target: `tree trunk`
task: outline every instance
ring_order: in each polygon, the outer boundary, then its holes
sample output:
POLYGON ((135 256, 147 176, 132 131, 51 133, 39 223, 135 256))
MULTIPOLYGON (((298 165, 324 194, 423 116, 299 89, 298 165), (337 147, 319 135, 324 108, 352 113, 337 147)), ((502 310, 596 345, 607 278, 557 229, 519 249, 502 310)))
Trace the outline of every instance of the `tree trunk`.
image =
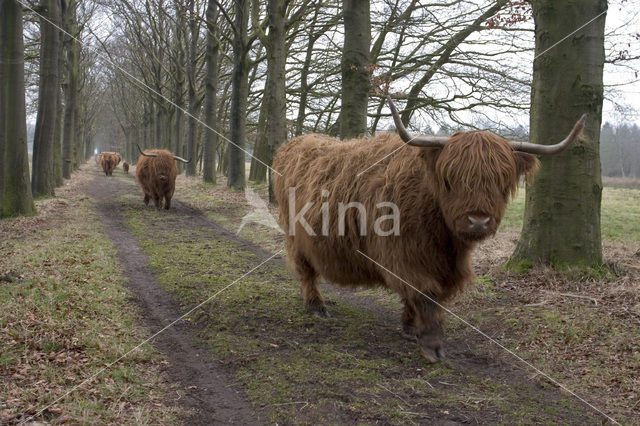
MULTIPOLYGON (((62 151, 63 149, 63 178, 70 179, 73 168, 74 152, 75 143, 74 139, 76 135, 75 128, 75 111, 77 100, 77 87, 78 57, 77 53, 76 40, 71 37, 67 36, 65 41, 67 52, 67 79, 65 87, 65 106, 63 136, 62 151)), ((66 29, 69 34, 76 35, 76 6, 75 1, 71 1, 67 9, 66 24, 66 29)))
POLYGON ((268 145, 266 129, 268 111, 267 110, 268 106, 267 97, 268 93, 267 89, 270 84, 270 78, 269 71, 267 71, 265 87, 263 94, 263 100, 261 104, 257 127, 255 140, 249 175, 249 180, 258 183, 265 182, 267 178, 267 168, 265 165, 268 160, 268 145))
MULTIPOLYGON (((300 73, 300 96, 295 129, 295 135, 298 136, 303 133, 304 123, 306 116, 306 110, 309 86, 308 88, 308 78, 312 61, 315 43, 321 34, 314 34, 310 29, 308 36, 308 41, 305 54, 305 58, 300 73)), ((313 28, 313 27, 317 21, 317 17, 320 9, 321 3, 317 3, 315 8, 313 17, 309 22, 309 26, 313 28)))
MULTIPOLYGON (((267 104, 267 121, 266 132, 267 136, 268 156, 265 162, 271 167, 276 149, 287 140, 286 115, 286 49, 285 42, 286 0, 269 0, 268 5, 269 34, 268 35, 269 41, 267 53, 268 64, 267 69, 268 78, 265 93, 265 100, 267 104)), ((269 202, 275 202, 271 178, 272 171, 269 167, 269 202)))
MULTIPOLYGON (((64 107, 62 102, 63 96, 62 89, 60 83, 56 89, 57 93, 56 95, 57 101, 56 110, 57 108, 56 117, 53 147, 53 170, 55 187, 59 187, 63 185, 63 180, 62 169, 63 165, 62 156, 63 119, 64 115, 64 107)), ((64 57, 62 48, 60 45, 59 58, 59 63, 58 68, 60 73, 64 68, 64 57)), ((62 33, 59 33, 60 37, 62 37, 62 33)))
MULTIPOLYGON (((56 122, 57 104, 57 98, 59 87, 58 55, 60 50, 59 31, 57 27, 41 18, 40 24, 41 32, 40 59, 40 80, 37 117, 33 144, 32 175, 32 191, 34 196, 54 196, 54 181, 53 158, 54 138, 56 122)), ((41 8, 47 19, 59 27, 61 21, 60 10, 60 0, 41 0, 41 8)))
POLYGON ((189 22, 190 34, 189 53, 189 57, 187 65, 189 114, 188 126, 187 149, 187 158, 191 160, 186 166, 186 176, 195 176, 197 163, 196 136, 196 117, 198 113, 198 102, 196 90, 196 83, 197 47, 199 31, 199 23, 194 16, 194 4, 195 0, 189 0, 189 7, 190 13, 189 22))
POLYGON ((340 127, 340 132, 342 139, 352 138, 364 135, 367 130, 367 116, 368 96, 370 88, 370 51, 371 37, 370 8, 368 0, 344 0, 344 26, 345 30, 344 43, 344 50, 342 60, 342 105, 340 127))
MULTIPOLYGON (((174 103, 180 107, 175 109, 175 116, 173 132, 173 137, 174 141, 172 150, 176 155, 181 156, 182 148, 182 126, 184 114, 182 109, 184 106, 183 95, 184 79, 184 71, 185 55, 183 43, 183 33, 185 24, 184 19, 184 15, 178 2, 175 0, 175 7, 177 16, 176 21, 175 36, 175 40, 177 52, 177 62, 175 71, 174 90, 174 103)), ((177 161, 178 170, 182 171, 183 167, 183 163, 177 161)))
POLYGON ((216 184, 216 150, 218 142, 218 137, 216 133, 210 129, 216 129, 217 120, 216 109, 218 82, 218 59, 219 47, 215 35, 215 31, 217 27, 218 13, 218 8, 214 0, 209 0, 206 13, 207 25, 206 66, 205 83, 205 95, 204 118, 205 123, 209 128, 205 127, 203 162, 203 181, 216 184))
POLYGON ((228 150, 229 155, 228 174, 228 187, 238 190, 243 190, 245 185, 245 153, 247 101, 249 88, 248 83, 248 73, 249 69, 248 58, 248 34, 249 0, 236 0, 235 5, 235 31, 233 43, 234 59, 232 78, 232 89, 230 115, 230 142, 228 150))
POLYGON ((565 137, 581 114, 587 112, 589 116, 582 140, 560 155, 541 158, 541 168, 534 183, 527 188, 524 225, 522 235, 510 263, 545 263, 555 267, 572 266, 588 267, 602 265, 602 256, 600 227, 601 179, 599 149, 599 138, 602 113, 605 15, 599 18, 557 46, 552 46, 572 31, 607 10, 606 0, 576 0, 559 2, 554 0, 536 0, 532 2, 535 23, 536 51, 532 89, 531 124, 531 138, 533 142, 547 144, 557 142, 565 137))
POLYGON ((22 6, 14 0, 0 0, 0 122, 0 163, 1 167, 0 172, 0 217, 5 217, 30 214, 35 212, 29 179, 29 171, 27 142, 24 73, 24 55, 22 6))
MULTIPOLYGON (((81 163, 84 150, 84 118, 82 113, 82 109, 80 105, 81 101, 81 94, 79 90, 76 94, 76 99, 74 111, 74 120, 73 118, 75 135, 74 137, 75 143, 74 152, 73 171, 78 170, 81 163)), ((112 147, 112 151, 116 150, 112 147)))

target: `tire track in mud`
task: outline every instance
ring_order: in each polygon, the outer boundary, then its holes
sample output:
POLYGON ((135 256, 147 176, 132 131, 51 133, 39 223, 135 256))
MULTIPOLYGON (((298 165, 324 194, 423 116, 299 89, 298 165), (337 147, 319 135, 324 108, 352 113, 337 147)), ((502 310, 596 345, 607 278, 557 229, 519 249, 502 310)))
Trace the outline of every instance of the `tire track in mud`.
MULTIPOLYGON (((263 423, 258 414, 253 410, 232 378, 210 355, 206 347, 198 343, 194 333, 194 327, 185 321, 178 322, 154 338, 152 342, 165 356, 169 362, 167 370, 169 379, 178 385, 179 389, 184 395, 177 395, 169 403, 178 405, 189 410, 189 416, 184 424, 195 425, 230 424, 254 425, 263 423)), ((105 231, 118 249, 118 259, 128 280, 128 285, 143 313, 143 323, 152 335, 182 315, 178 305, 168 293, 161 288, 148 264, 148 256, 143 252, 135 238, 125 225, 121 205, 116 198, 117 193, 124 188, 116 179, 103 177, 96 171, 93 179, 89 185, 89 194, 96 202, 96 208, 105 227, 105 231)))

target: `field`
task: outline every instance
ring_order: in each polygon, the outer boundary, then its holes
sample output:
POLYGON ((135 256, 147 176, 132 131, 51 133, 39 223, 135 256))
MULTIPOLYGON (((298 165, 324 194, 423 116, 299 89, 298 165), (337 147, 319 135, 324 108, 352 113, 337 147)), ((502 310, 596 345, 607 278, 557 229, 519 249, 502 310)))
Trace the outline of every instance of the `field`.
MULTIPOLYGON (((351 291, 329 284, 321 285, 333 317, 323 320, 304 313, 296 279, 286 270, 281 234, 261 225, 249 224, 236 236, 242 217, 251 210, 242 194, 179 176, 174 208, 166 213, 145 207, 135 181, 119 169, 107 180, 90 162, 52 199, 39 201, 40 216, 0 222, 0 306, 0 423, 17 423, 34 414, 37 420, 53 423, 206 423, 212 419, 225 423, 334 424, 338 423, 429 424, 600 424, 613 421, 640 425, 640 330, 640 189, 607 186, 603 192, 602 229, 607 266, 597 271, 560 273, 537 267, 519 274, 502 269, 518 238, 524 204, 524 191, 512 202, 498 236, 484 243, 475 253, 476 285, 450 304, 446 328, 446 361, 433 365, 425 364, 414 343, 404 340, 399 333, 399 298, 383 289, 351 291), (177 325, 110 366, 142 341, 201 303, 177 325), (81 384, 105 366, 103 373, 81 384), (58 397, 60 401, 40 412, 58 397)), ((264 196, 263 185, 252 189, 264 196)))

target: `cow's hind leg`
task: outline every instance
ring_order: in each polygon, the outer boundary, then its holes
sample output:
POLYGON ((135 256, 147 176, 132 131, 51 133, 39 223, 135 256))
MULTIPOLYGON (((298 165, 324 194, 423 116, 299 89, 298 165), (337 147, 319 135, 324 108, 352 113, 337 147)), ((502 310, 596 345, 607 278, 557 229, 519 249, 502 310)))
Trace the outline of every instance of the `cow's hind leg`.
POLYGON ((429 299, 422 295, 418 294, 406 302, 414 312, 413 323, 413 328, 409 330, 415 334, 416 339, 422 354, 428 362, 436 362, 444 358, 443 343, 443 330, 442 326, 443 316, 443 311, 437 299, 431 295, 429 299))
POLYGON ((144 204, 148 206, 150 201, 150 195, 146 193, 145 192, 144 199, 144 204))
POLYGON ((327 310, 323 299, 317 286, 318 276, 317 272, 304 256, 300 255, 295 257, 295 267, 301 281, 301 286, 302 294, 306 309, 308 312, 321 317, 328 317, 330 316, 327 310))

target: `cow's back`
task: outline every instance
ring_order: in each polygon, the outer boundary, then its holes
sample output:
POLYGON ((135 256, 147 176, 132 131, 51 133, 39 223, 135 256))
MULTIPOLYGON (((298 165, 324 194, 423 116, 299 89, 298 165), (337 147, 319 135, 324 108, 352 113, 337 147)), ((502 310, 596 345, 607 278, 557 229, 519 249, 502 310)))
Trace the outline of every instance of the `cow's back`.
POLYGON ((383 134, 374 138, 340 141, 325 135, 312 134, 296 138, 279 149, 274 159, 273 167, 279 174, 273 172, 274 192, 280 207, 280 224, 285 232, 287 249, 290 257, 303 255, 323 277, 331 281, 342 284, 372 284, 381 282, 382 278, 375 264, 361 255, 358 251, 368 252, 369 236, 360 234, 360 218, 357 208, 348 209, 344 217, 344 235, 340 234, 339 202, 345 205, 352 202, 362 203, 367 213, 367 232, 371 231, 377 211, 376 204, 381 201, 384 193, 380 191, 386 179, 384 173, 385 164, 378 164, 367 170, 372 165, 384 158, 388 160, 390 154, 403 144, 395 134, 383 134), (290 215, 289 211, 293 208, 293 216, 302 211, 307 202, 314 204, 303 216, 316 235, 310 235, 298 221, 291 234, 289 229, 290 215), (328 232, 323 233, 323 202, 329 209, 325 210, 328 232), (295 188, 295 206, 290 206, 289 188, 295 188))

